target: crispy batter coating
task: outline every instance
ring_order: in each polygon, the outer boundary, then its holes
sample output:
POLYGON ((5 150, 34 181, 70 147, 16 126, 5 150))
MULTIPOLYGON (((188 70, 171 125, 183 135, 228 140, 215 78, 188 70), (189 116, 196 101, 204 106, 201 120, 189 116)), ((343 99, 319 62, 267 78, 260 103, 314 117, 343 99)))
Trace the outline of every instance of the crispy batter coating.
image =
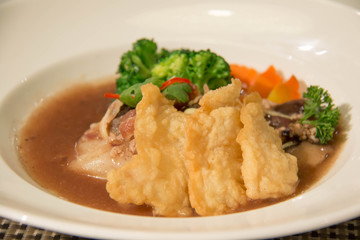
POLYGON ((241 84, 240 80, 236 79, 233 79, 231 84, 228 85, 224 87, 219 88, 219 89, 207 92, 204 96, 200 99, 199 104, 201 107, 202 111, 211 111, 215 109, 228 106, 229 108, 230 106, 239 107, 240 105, 240 98, 239 98, 241 91, 241 84))
POLYGON ((109 172, 107 176, 107 190, 112 198, 123 204, 131 203, 139 205, 147 204, 153 207, 155 215, 170 216, 189 216, 193 214, 193 208, 201 216, 223 214, 231 212, 247 203, 248 199, 258 199, 275 198, 292 194, 295 190, 298 179, 297 174, 297 161, 295 157, 283 151, 280 138, 273 128, 269 126, 264 118, 264 114, 260 96, 256 94, 250 94, 240 102, 241 81, 233 80, 231 84, 216 90, 207 92, 202 98, 199 103, 201 107, 188 115, 176 110, 173 106, 173 102, 165 98, 156 86, 149 84, 142 86, 143 98, 136 108, 135 135, 137 154, 122 166, 109 172))
POLYGON ((185 153, 189 174, 189 187, 190 201, 192 206, 199 215, 217 215, 230 212, 246 202, 245 190, 241 173, 242 157, 242 153, 240 147, 236 141, 237 135, 241 127, 240 118, 240 105, 239 98, 241 87, 240 81, 236 80, 231 84, 214 91, 211 91, 202 98, 200 102, 201 107, 189 117, 186 126, 186 131, 187 139, 185 153))
POLYGON ((110 197, 123 204, 130 203, 140 205, 147 204, 153 207, 155 215, 170 216, 188 216, 193 214, 188 197, 188 175, 183 154, 185 142, 185 130, 184 128, 187 116, 183 113, 176 110, 173 106, 173 102, 167 99, 160 93, 159 88, 150 84, 142 86, 143 99, 136 107, 137 114, 135 125, 135 137, 138 154, 133 156, 133 158, 123 166, 108 173, 106 187, 110 197))
POLYGON ((264 114, 260 96, 252 94, 244 99, 245 104, 241 110, 241 120, 244 126, 240 131, 237 140, 241 146, 243 153, 243 159, 242 172, 246 189, 246 193, 249 198, 254 199, 276 198, 292 194, 295 190, 298 181, 297 172, 298 170, 296 157, 284 152, 280 138, 274 129, 268 125, 263 116, 264 114))

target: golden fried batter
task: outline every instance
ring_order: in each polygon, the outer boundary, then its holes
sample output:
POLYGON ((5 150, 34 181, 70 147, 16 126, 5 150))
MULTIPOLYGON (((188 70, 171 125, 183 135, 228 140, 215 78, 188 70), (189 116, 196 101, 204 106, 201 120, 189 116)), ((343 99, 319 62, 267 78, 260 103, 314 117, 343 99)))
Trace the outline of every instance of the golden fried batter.
POLYGON ((120 203, 131 203, 139 205, 147 204, 153 207, 155 215, 170 216, 190 216, 193 212, 190 206, 188 195, 188 175, 183 154, 185 142, 185 129, 186 115, 182 112, 177 111, 173 106, 173 102, 167 99, 160 93, 159 88, 150 84, 142 86, 143 98, 136 108, 137 115, 135 123, 135 137, 138 154, 133 156, 131 160, 121 167, 113 170, 109 172, 107 177, 108 181, 106 187, 111 197, 120 203))
POLYGON ((298 181, 297 172, 297 161, 296 157, 284 152, 280 138, 273 128, 269 126, 263 116, 264 114, 260 96, 256 94, 251 94, 244 100, 245 104, 242 108, 241 113, 241 120, 244 125, 237 138, 243 152, 243 159, 242 172, 246 189, 246 194, 249 198, 254 199, 276 198, 292 194, 295 190, 298 181))
POLYGON ((233 80, 231 84, 216 90, 207 92, 202 98, 199 103, 201 107, 187 114, 176 110, 173 106, 173 102, 165 98, 156 86, 149 84, 142 86, 143 98, 136 107, 135 137, 138 154, 133 156, 131 160, 117 169, 111 170, 107 176, 108 182, 106 187, 111 197, 120 203, 147 204, 153 207, 155 215, 170 216, 191 216, 194 208, 198 215, 217 215, 231 212, 247 203, 247 199, 256 199, 275 198, 292 194, 295 190, 297 182, 297 161, 295 157, 283 151, 280 139, 274 129, 269 126, 264 118, 260 95, 256 94, 251 94, 244 98, 243 103, 240 102, 241 81, 233 80))
POLYGON ((186 126, 186 131, 187 139, 185 153, 189 174, 189 192, 191 205, 199 215, 217 215, 233 211, 242 204, 246 202, 245 190, 241 173, 242 155, 240 147, 236 141, 237 135, 241 127, 240 118, 240 104, 239 97, 241 88, 241 84, 239 80, 234 80, 232 84, 208 93, 201 99, 200 103, 201 107, 191 115, 189 117, 186 126))

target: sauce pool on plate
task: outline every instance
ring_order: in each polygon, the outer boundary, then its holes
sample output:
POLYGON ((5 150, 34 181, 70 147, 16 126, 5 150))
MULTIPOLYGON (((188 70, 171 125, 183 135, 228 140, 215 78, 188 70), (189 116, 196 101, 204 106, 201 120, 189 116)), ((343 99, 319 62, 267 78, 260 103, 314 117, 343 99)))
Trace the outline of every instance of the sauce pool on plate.
MULTIPOLYGON (((68 164, 75 159, 75 144, 92 123, 100 121, 112 100, 104 97, 105 92, 114 92, 115 88, 114 79, 112 78, 97 84, 80 84, 46 99, 33 111, 18 133, 18 149, 20 158, 29 175, 45 190, 59 197, 78 204, 107 211, 146 216, 152 216, 152 208, 148 206, 122 205, 110 198, 105 187, 107 181, 78 173, 69 169, 68 164)), ((307 165, 305 156, 309 156, 309 148, 294 147, 288 151, 298 157, 299 177, 299 183, 294 194, 286 198, 250 201, 235 212, 244 211, 266 206, 286 200, 302 193, 317 182, 328 170, 336 158, 343 141, 340 136, 335 136, 335 140, 327 146, 330 154, 324 156, 325 160, 314 166, 307 165)), ((321 154, 322 146, 314 146, 312 151, 321 154)))

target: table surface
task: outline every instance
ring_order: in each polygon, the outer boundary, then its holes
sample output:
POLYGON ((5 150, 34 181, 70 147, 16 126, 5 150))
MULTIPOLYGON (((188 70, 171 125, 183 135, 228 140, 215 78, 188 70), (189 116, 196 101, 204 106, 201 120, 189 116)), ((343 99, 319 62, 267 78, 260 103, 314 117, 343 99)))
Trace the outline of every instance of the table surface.
MULTIPOLYGON (((64 234, 46 230, 32 227, 21 223, 12 221, 8 219, 0 217, 0 239, 7 239, 30 240, 50 240, 54 239, 59 240, 88 240, 88 238, 83 238, 75 236, 71 236, 64 234)), ((299 234, 292 236, 286 236, 275 239, 287 239, 291 240, 296 239, 296 240, 301 239, 360 239, 360 217, 335 225, 325 228, 305 233, 299 234)))

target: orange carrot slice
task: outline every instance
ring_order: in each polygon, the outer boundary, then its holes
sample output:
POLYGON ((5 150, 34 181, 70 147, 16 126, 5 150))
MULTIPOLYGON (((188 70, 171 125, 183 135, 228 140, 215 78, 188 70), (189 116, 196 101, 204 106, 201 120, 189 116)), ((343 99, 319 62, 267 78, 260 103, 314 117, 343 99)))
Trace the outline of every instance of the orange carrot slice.
POLYGON ((247 67, 243 65, 233 64, 231 64, 230 67, 230 74, 234 77, 239 79, 249 87, 253 85, 255 81, 258 76, 258 72, 255 69, 247 67))
POLYGON ((295 76, 293 75, 292 75, 289 80, 285 82, 286 85, 290 87, 291 91, 290 98, 290 100, 293 100, 301 98, 301 95, 299 91, 300 90, 300 86, 299 82, 295 76))
POLYGON ((269 100, 275 103, 280 104, 289 101, 290 97, 290 93, 289 88, 288 86, 282 83, 280 83, 274 87, 267 98, 269 100))
POLYGON ((262 98, 267 98, 269 94, 276 85, 283 82, 283 78, 277 72, 275 68, 271 65, 265 72, 260 74, 254 83, 249 89, 249 91, 258 91, 262 98))
POLYGON ((293 76, 295 75, 291 76, 289 80, 288 80, 284 83, 280 83, 275 86, 269 94, 267 98, 267 99, 271 101, 279 104, 300 98, 301 96, 299 92, 299 83, 295 76, 293 76))

